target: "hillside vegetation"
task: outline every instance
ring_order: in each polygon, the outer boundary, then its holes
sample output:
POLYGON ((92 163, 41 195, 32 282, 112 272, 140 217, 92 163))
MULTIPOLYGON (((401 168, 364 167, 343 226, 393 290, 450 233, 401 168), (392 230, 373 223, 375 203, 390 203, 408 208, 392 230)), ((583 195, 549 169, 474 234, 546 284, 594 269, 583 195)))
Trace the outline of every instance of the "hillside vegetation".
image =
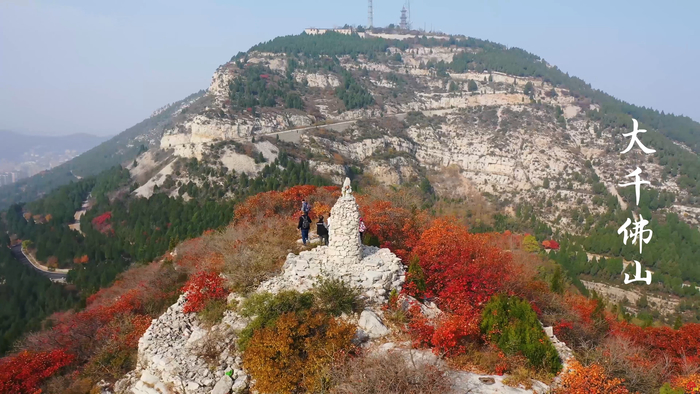
MULTIPOLYGON (((677 329, 636 327, 610 313, 601 299, 586 299, 556 273, 556 265, 543 254, 526 253, 527 243, 522 236, 506 233, 473 234, 453 219, 440 218, 418 208, 405 196, 410 190, 389 191, 379 187, 359 197, 360 208, 376 241, 419 265, 409 274, 404 292, 425 303, 433 299, 444 313, 438 320, 424 317, 417 306, 407 310, 399 308, 398 295, 393 295, 385 309, 398 334, 410 340, 416 348, 428 348, 460 368, 512 376, 512 384, 526 384, 532 378, 549 380, 561 367, 537 320, 549 326, 581 355, 580 361, 599 375, 599 382, 587 376, 565 375, 563 393, 590 387, 588 392, 608 392, 604 387, 616 387, 615 392, 654 392, 666 381, 679 388, 698 377, 686 373, 688 366, 697 364, 697 324, 687 324, 677 329), (479 256, 467 261, 462 256, 479 256), (541 334, 524 334, 532 330, 541 334)), ((112 382, 135 365, 136 340, 155 317, 178 295, 177 284, 184 280, 183 273, 192 274, 184 289, 203 296, 188 298, 185 313, 198 313, 200 319, 210 319, 214 304, 248 278, 231 276, 247 251, 236 248, 220 249, 221 242, 251 230, 244 243, 249 248, 265 245, 267 238, 252 235, 264 233, 269 226, 293 229, 298 198, 305 198, 320 210, 337 196, 337 189, 306 186, 258 194, 237 207, 236 222, 222 232, 209 234, 183 244, 174 263, 168 260, 133 267, 121 275, 114 285, 91 296, 84 311, 52 316, 53 328, 28 337, 20 343, 23 353, 4 359, 0 382, 6 393, 16 388, 44 387, 50 392, 85 392, 101 378, 112 382), (20 374, 35 374, 42 370, 41 357, 55 357, 68 355, 49 379, 22 380, 20 374), (212 280, 222 271, 226 280, 212 280), (35 361, 22 361, 31 355, 35 361), (95 335, 105 340, 93 341, 95 335)), ((317 391, 320 387, 346 389, 365 382, 347 380, 346 362, 355 365, 362 352, 351 344, 353 329, 345 322, 336 320, 327 302, 341 302, 338 298, 322 298, 324 293, 280 295, 280 300, 261 295, 243 304, 243 313, 266 317, 250 326, 251 337, 243 349, 243 360, 259 389, 283 392, 317 391), (285 353, 285 366, 277 364, 271 350, 285 353), (313 365, 316 369, 321 374, 303 373, 313 365), (289 342, 290 347, 275 348, 289 342)), ((282 251, 265 270, 271 275, 278 271, 286 252, 282 251)), ((391 376, 372 375, 376 386, 383 386, 391 376)), ((292 248, 293 239, 278 238, 292 248)), ((335 293, 353 297, 351 292, 335 293)))

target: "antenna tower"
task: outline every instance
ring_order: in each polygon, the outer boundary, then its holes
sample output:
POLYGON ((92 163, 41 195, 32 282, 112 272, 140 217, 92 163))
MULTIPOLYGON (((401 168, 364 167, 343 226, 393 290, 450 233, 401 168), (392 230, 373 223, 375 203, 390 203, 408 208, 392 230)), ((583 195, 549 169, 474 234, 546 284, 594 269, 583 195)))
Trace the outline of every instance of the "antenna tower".
POLYGON ((407 0, 408 19, 408 28, 410 31, 411 27, 411 13, 410 0, 407 0))
POLYGON ((403 7, 401 12, 400 25, 400 29, 403 30, 408 30, 407 15, 407 11, 406 7, 403 7))
POLYGON ((368 0, 368 27, 370 30, 373 26, 373 5, 372 0, 368 0))

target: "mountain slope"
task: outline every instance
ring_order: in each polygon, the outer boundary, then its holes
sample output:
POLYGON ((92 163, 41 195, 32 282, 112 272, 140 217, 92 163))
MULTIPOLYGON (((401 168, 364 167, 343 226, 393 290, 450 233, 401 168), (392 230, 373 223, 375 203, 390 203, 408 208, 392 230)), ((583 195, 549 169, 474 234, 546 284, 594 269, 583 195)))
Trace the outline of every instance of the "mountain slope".
MULTIPOLYGON (((301 251, 295 217, 302 197, 312 202, 314 215, 328 213, 340 194, 337 187, 313 187, 327 184, 321 173, 338 183, 351 176, 361 211, 350 217, 333 208, 333 229, 344 228, 350 245, 355 243, 360 212, 367 224, 366 242, 390 248, 408 267, 405 299, 383 287, 368 295, 377 310, 347 312, 343 319, 364 329, 344 342, 393 329, 461 365, 482 369, 477 373, 512 373, 508 384, 527 386, 530 379, 551 378, 573 353, 540 349, 560 338, 594 364, 582 368, 601 378, 600 386, 618 386, 615 392, 657 392, 665 381, 677 386, 698 363, 700 308, 700 268, 695 257, 700 251, 698 188, 697 122, 619 102, 524 51, 466 37, 424 37, 387 33, 381 38, 365 32, 356 35, 284 36, 240 54, 215 72, 209 90, 166 117, 139 125, 119 137, 124 152, 96 151, 128 165, 79 184, 80 193, 56 215, 48 198, 7 211, 12 226, 37 239, 37 252, 47 256, 60 247, 60 263, 74 268, 68 278, 85 296, 112 281, 117 272, 130 267, 113 286, 87 298, 85 311, 60 316, 53 328, 33 336, 23 345, 36 352, 60 350, 82 355, 65 373, 80 368, 87 385, 109 385, 133 369, 115 388, 117 392, 227 392, 234 387, 299 379, 310 363, 299 362, 277 374, 259 366, 280 357, 262 338, 278 339, 293 332, 306 346, 323 342, 304 337, 291 316, 307 321, 309 303, 323 291, 276 300, 272 295, 251 296, 247 307, 243 296, 256 290, 282 289, 287 277, 309 283, 325 270, 313 260, 325 247, 301 251), (649 218, 655 235, 642 257, 635 245, 623 245, 616 228, 633 214, 649 218), (65 225, 90 189, 96 202, 82 218, 84 237, 67 230, 65 235, 25 217, 26 212, 53 215, 52 226, 65 225), (635 152, 621 157, 634 116, 650 131, 641 138, 658 153, 648 156, 635 152), (636 165, 651 182, 636 207, 632 189, 618 186, 636 165), (655 272, 652 285, 621 285, 622 272, 633 272, 632 258, 655 272), (242 349, 238 331, 248 324, 238 313, 271 319, 251 324, 243 335, 257 336, 257 352, 242 349), (551 363, 521 359, 528 349, 552 356, 551 363), (288 305, 284 334, 274 322, 288 305), (169 308, 190 273, 186 295, 169 308), (136 141, 152 147, 132 161, 140 147, 136 141), (606 304, 598 295, 587 288, 601 292, 611 301, 606 304), (197 238, 208 227, 220 228, 197 238)), ((358 270, 363 285, 373 286, 394 276, 374 261, 371 268, 358 270)), ((462 372, 465 379, 478 381, 474 391, 501 386, 507 379, 462 372)), ((78 381, 56 379, 46 382, 61 392, 78 381)), ((396 342, 377 346, 382 351, 391 347, 412 357, 415 353, 396 342)), ((559 392, 577 392, 575 373, 559 392)), ((401 364, 385 360, 380 366, 401 364)))
POLYGON ((143 121, 71 160, 57 167, 11 185, 0 187, 0 209, 4 209, 11 204, 20 201, 28 202, 34 200, 59 186, 66 184, 79 178, 95 175, 115 165, 126 164, 151 146, 158 143, 163 128, 173 123, 176 118, 180 115, 183 109, 193 104, 202 97, 204 92, 200 91, 168 106, 143 121))
POLYGON ((154 174, 138 193, 145 196, 155 190, 174 196, 193 196, 189 191, 225 194, 244 176, 262 175, 259 186, 275 188, 275 180, 264 178, 286 167, 273 160, 280 151, 307 162, 311 169, 338 182, 347 174, 363 185, 388 184, 435 192, 436 209, 450 211, 450 199, 470 202, 468 212, 454 212, 476 231, 515 230, 533 233, 540 242, 552 236, 565 240, 567 253, 556 257, 583 293, 587 282, 600 281, 619 286, 623 271, 633 274, 631 260, 639 260, 656 274, 649 289, 667 295, 694 297, 700 284, 700 268, 692 256, 700 252, 700 238, 695 228, 700 222, 700 160, 696 152, 700 125, 686 117, 665 114, 619 101, 522 50, 471 38, 448 36, 427 39, 418 36, 362 33, 346 35, 334 33, 280 37, 237 55, 216 70, 206 95, 211 103, 204 111, 188 111, 177 124, 165 129, 160 143, 161 153, 169 152, 161 164, 152 166, 154 174), (625 245, 615 231, 632 215, 648 217, 657 241, 647 245, 643 256, 630 244, 625 245), (636 150, 621 156, 629 140, 622 135, 631 130, 633 116, 647 132, 640 138, 657 152, 648 156, 636 150), (651 185, 643 190, 638 207, 632 189, 619 186, 638 165, 651 185))

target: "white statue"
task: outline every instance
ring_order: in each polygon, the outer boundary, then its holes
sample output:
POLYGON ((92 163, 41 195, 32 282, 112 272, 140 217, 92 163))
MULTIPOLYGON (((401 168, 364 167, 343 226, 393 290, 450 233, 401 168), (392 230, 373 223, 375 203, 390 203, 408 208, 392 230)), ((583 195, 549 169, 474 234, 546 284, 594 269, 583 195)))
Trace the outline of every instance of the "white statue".
POLYGON ((341 190, 341 194, 343 197, 348 196, 352 194, 351 182, 349 178, 347 177, 346 177, 341 190))

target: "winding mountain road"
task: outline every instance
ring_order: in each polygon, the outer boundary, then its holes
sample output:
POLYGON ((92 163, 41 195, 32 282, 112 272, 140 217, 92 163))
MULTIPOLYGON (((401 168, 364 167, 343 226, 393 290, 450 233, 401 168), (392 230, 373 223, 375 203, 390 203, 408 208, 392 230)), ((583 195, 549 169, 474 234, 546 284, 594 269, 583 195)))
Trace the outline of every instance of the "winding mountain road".
POLYGON ((20 262, 31 267, 43 275, 47 277, 51 280, 57 282, 65 282, 67 275, 64 273, 52 272, 41 269, 32 264, 24 254, 21 248, 21 244, 17 244, 11 248, 11 252, 14 258, 20 262))

